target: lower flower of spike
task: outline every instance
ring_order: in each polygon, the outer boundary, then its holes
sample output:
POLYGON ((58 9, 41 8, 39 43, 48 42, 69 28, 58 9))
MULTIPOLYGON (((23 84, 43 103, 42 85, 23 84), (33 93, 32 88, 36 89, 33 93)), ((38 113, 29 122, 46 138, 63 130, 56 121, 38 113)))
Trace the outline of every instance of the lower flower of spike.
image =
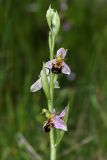
POLYGON ((55 109, 53 111, 49 112, 48 110, 44 109, 43 108, 42 113, 45 113, 46 120, 43 126, 43 130, 46 132, 49 132, 52 126, 53 127, 57 129, 60 129, 64 131, 67 131, 67 126, 63 120, 64 115, 65 117, 66 112, 66 108, 58 115, 57 116, 55 109))
POLYGON ((48 68, 54 73, 58 74, 63 73, 69 75, 71 74, 71 71, 69 67, 64 61, 65 55, 66 57, 67 50, 63 49, 65 48, 60 48, 57 52, 56 54, 56 58, 49 61, 45 63, 45 67, 48 68))

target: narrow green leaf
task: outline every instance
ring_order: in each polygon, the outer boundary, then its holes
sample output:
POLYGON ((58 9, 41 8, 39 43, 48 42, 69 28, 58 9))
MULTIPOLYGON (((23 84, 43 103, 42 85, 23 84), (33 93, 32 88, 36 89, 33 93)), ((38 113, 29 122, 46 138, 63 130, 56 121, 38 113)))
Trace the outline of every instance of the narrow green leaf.
POLYGON ((48 100, 50 99, 50 92, 49 85, 48 78, 46 74, 46 68, 44 67, 44 63, 43 66, 43 72, 41 77, 43 89, 48 100))
MULTIPOLYGON (((61 130, 57 130, 57 137, 55 146, 57 146, 61 141, 63 137, 65 132, 61 130)), ((69 113, 69 109, 70 103, 68 103, 67 108, 66 115, 65 115, 63 120, 64 120, 67 125, 67 123, 69 113)))
MULTIPOLYGON (((67 106, 67 112, 64 118, 65 123, 67 124, 69 113, 69 109, 71 109, 75 95, 75 91, 70 98, 69 96, 70 99, 67 106)), ((55 146, 58 146, 61 141, 63 137, 65 132, 61 130, 57 130, 57 136, 55 146)), ((68 128, 68 130, 69 130, 69 129, 68 128)))

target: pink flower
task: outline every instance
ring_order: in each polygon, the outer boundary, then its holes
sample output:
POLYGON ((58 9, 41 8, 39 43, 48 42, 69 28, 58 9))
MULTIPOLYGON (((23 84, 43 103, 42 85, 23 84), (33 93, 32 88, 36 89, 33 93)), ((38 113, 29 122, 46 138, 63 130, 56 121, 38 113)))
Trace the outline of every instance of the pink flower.
POLYGON ((71 71, 69 67, 64 61, 64 59, 67 53, 67 50, 63 49, 65 48, 61 48, 57 51, 56 56, 56 58, 49 61, 45 63, 45 67, 49 69, 54 73, 58 74, 63 73, 69 75, 71 74, 71 71))
POLYGON ((53 127, 57 129, 60 129, 64 131, 67 131, 67 126, 64 121, 63 118, 65 116, 66 112, 66 106, 65 108, 58 116, 56 113, 55 108, 53 111, 49 112, 48 110, 44 109, 42 111, 43 114, 44 112, 47 119, 43 127, 45 132, 49 132, 52 126, 53 127))

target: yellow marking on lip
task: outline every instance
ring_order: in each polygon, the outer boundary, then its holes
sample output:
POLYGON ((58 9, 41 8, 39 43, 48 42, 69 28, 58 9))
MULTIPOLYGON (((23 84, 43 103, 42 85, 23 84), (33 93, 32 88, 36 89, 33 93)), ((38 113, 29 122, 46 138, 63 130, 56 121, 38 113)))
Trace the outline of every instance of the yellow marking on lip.
POLYGON ((62 53, 60 53, 58 57, 56 59, 62 60, 62 53))
POLYGON ((60 54, 57 58, 56 56, 56 61, 61 62, 59 61, 63 61, 62 57, 62 53, 60 53, 60 54))
POLYGON ((50 112, 46 109, 42 109, 42 113, 44 113, 46 118, 49 119, 52 117, 52 113, 50 112))

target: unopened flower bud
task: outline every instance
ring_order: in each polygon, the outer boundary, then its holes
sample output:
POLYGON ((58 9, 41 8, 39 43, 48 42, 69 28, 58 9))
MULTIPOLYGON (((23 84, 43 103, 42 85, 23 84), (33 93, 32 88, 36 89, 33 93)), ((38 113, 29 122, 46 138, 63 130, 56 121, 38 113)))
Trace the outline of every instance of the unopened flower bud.
POLYGON ((54 13, 52 21, 53 31, 56 36, 58 32, 60 27, 60 18, 57 11, 55 12, 54 13))
POLYGON ((51 27, 52 23, 52 21, 54 13, 54 9, 50 8, 52 7, 50 5, 49 8, 47 11, 46 16, 49 27, 51 27))
POLYGON ((51 28, 55 36, 56 35, 57 35, 58 32, 60 27, 60 19, 57 11, 53 11, 55 10, 51 8, 51 5, 47 11, 46 16, 48 24, 50 28, 50 30, 51 28))

